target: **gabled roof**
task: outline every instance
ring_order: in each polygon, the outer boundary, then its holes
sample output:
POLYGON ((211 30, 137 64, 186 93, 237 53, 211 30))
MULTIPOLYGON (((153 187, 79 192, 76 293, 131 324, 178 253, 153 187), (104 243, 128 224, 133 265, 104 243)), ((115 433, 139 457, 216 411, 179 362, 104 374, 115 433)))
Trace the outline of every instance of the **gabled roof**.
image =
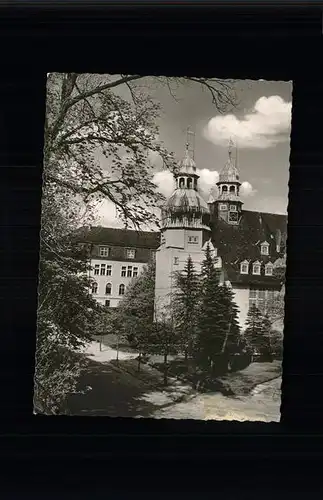
POLYGON ((261 285, 272 285, 279 284, 279 280, 274 276, 264 276, 264 266, 269 262, 273 262, 284 256, 287 230, 287 215, 282 215, 248 211, 243 211, 239 225, 230 225, 221 219, 217 219, 215 214, 212 223, 212 240, 214 245, 218 250, 218 255, 222 257, 223 264, 227 278, 233 283, 261 285), (240 274, 240 265, 243 260, 247 260, 253 263, 260 260, 262 266, 261 275, 244 274, 240 274), (281 251, 277 253, 276 244, 276 238, 277 230, 280 230, 282 235, 281 251), (268 255, 261 255, 260 246, 263 241, 267 241, 269 245, 269 250, 268 255))
POLYGON ((142 231, 138 232, 133 230, 129 230, 97 226, 89 229, 84 229, 80 231, 80 242, 85 241, 93 244, 100 245, 119 246, 132 248, 138 248, 157 249, 160 244, 160 232, 146 231, 142 231))

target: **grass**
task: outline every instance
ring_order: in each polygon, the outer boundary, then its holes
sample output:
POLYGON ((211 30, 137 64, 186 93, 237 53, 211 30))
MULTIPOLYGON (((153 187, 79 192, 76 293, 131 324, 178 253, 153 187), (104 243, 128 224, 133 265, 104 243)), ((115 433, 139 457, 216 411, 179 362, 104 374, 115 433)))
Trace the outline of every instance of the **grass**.
POLYGON ((217 379, 221 384, 225 390, 229 391, 235 395, 240 396, 249 394, 256 385, 264 383, 279 377, 282 370, 280 361, 274 361, 272 362, 266 362, 262 363, 258 362, 251 363, 248 367, 243 370, 234 373, 230 373, 217 379))

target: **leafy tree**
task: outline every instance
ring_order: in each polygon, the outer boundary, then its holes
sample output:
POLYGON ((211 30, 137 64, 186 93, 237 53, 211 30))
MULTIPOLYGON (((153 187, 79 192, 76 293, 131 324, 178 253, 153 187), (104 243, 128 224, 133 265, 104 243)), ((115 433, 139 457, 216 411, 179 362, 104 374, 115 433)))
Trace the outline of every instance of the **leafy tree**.
POLYGON ((192 354, 192 350, 196 336, 199 316, 200 279, 195 270, 191 256, 189 256, 182 272, 175 272, 175 291, 172 298, 172 302, 174 326, 176 331, 179 342, 183 347, 183 351, 185 354, 185 358, 187 361, 188 356, 192 354))

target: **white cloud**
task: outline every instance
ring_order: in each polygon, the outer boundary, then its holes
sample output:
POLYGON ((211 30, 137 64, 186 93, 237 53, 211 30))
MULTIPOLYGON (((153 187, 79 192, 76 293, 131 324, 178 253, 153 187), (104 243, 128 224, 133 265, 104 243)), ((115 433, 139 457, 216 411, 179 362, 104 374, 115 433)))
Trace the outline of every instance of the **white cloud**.
POLYGON ((262 149, 268 148, 287 140, 291 125, 291 102, 284 101, 281 97, 277 96, 262 97, 257 100, 252 110, 241 117, 230 114, 211 118, 204 130, 204 134, 206 138, 215 144, 227 146, 230 137, 236 140, 239 148, 262 149))
POLYGON ((246 197, 254 196, 256 193, 257 192, 249 182, 246 181, 241 184, 240 191, 241 196, 246 197))

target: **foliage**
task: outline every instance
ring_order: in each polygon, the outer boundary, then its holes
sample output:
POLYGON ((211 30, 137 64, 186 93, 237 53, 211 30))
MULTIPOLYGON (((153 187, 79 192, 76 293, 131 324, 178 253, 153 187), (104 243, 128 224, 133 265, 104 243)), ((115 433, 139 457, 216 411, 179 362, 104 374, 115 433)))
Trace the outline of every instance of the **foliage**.
POLYGON ((246 325, 245 336, 249 345, 251 349, 254 354, 265 355, 270 354, 270 342, 271 322, 267 314, 264 316, 256 306, 252 305, 249 310, 247 317, 246 325))

